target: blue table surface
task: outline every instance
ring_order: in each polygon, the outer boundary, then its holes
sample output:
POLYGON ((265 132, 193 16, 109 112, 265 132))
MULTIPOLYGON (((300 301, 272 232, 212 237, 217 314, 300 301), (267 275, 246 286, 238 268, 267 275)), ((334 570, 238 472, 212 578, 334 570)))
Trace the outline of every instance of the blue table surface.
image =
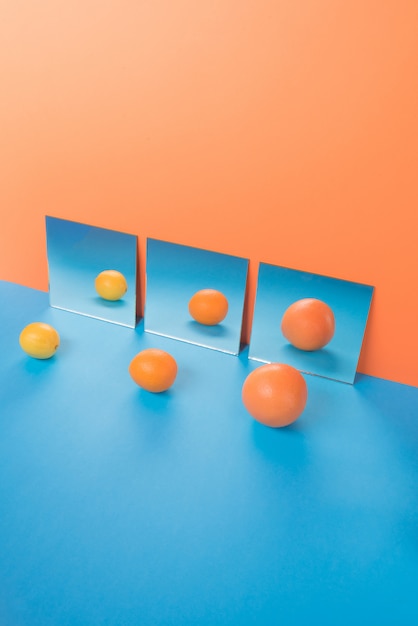
POLYGON ((418 531, 417 527, 418 443, 418 389, 358 374, 354 386, 305 375, 309 391, 307 408, 296 424, 284 429, 269 429, 252 420, 241 403, 241 388, 247 374, 257 367, 244 349, 238 357, 145 333, 141 324, 134 330, 48 307, 47 293, 0 281, 0 626, 251 625, 416 625, 418 621, 418 531), (178 362, 179 373, 173 389, 163 394, 150 394, 137 387, 126 372, 131 358, 144 347, 159 347, 171 352, 178 362), (26 357, 17 342, 21 329, 32 320, 52 323, 61 334, 61 346, 55 357, 44 362, 26 357))

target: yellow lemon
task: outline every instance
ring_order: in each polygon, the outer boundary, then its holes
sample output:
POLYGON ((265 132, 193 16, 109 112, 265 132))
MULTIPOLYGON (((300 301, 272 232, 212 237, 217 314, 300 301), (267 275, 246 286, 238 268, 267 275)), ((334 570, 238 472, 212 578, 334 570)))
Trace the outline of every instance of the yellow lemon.
POLYGON ((105 300, 114 301, 121 299, 128 289, 127 282, 123 274, 116 270, 104 270, 95 278, 95 288, 99 296, 105 300))
POLYGON ((60 338, 58 333, 51 325, 41 322, 33 322, 25 327, 20 334, 19 341, 21 348, 31 357, 39 359, 47 359, 53 356, 57 350, 60 344, 60 338))

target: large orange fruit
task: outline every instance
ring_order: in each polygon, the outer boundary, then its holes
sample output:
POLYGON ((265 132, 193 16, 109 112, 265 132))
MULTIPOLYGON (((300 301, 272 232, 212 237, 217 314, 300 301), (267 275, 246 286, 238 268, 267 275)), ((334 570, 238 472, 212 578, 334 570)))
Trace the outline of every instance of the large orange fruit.
POLYGON ((289 425, 297 419, 304 410, 307 400, 307 386, 304 378, 298 370, 286 364, 278 363, 262 365, 250 373, 244 382, 242 389, 242 398, 244 406, 254 419, 270 427, 281 427, 289 425))
POLYGON ((218 324, 224 320, 228 312, 228 301, 225 295, 214 289, 204 289, 195 293, 189 301, 189 311, 194 320, 201 324, 210 326, 218 324))
POLYGON ((150 348, 142 351, 133 358, 129 366, 129 372, 135 383, 144 389, 151 392, 157 393, 165 391, 171 387, 175 380, 177 375, 177 364, 175 359, 168 353, 162 350, 154 348, 150 348))
POLYGON ((306 298, 297 301, 290 305, 283 315, 281 323, 281 329, 284 336, 293 346, 301 350, 308 351, 313 351, 321 349, 329 343, 334 336, 335 328, 335 319, 332 309, 324 302, 318 299, 310 298, 306 298))

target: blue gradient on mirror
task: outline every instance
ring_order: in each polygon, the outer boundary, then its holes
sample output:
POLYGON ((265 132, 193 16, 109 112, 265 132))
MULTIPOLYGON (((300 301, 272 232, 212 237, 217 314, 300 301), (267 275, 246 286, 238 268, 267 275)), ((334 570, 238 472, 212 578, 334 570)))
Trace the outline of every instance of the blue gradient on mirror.
POLYGON ((46 223, 50 305, 54 307, 100 319, 106 321, 132 327, 136 326, 136 289, 137 237, 129 234, 47 216, 46 223), (95 289, 95 278, 101 272, 110 269, 117 270, 124 275, 128 285, 127 293, 119 301, 108 301, 100 298, 95 289))
POLYGON ((266 363, 281 362, 291 365, 304 372, 348 383, 354 382, 359 357, 373 293, 373 287, 352 282, 267 264, 260 263, 256 299, 249 353, 249 358, 266 363), (311 352, 302 351, 294 347, 286 340, 281 331, 281 322, 283 314, 292 303, 303 298, 315 298, 326 302, 333 311, 336 323, 334 336, 328 345, 322 349, 311 352))
POLYGON ((247 259, 148 238, 147 242, 146 287, 146 297, 144 321, 144 330, 168 337, 233 354, 239 354, 248 265, 247 259), (222 322, 214 326, 205 326, 194 321, 190 315, 188 308, 189 301, 194 294, 203 289, 214 289, 223 293, 228 301, 228 314, 222 322))

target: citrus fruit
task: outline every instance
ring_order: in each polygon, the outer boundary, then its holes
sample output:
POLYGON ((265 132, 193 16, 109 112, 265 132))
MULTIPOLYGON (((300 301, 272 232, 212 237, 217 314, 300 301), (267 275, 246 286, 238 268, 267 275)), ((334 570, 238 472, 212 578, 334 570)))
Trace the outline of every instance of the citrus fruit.
POLYGON ((53 356, 59 347, 60 339, 58 332, 49 324, 41 322, 34 322, 27 325, 21 332, 19 338, 19 342, 22 349, 31 357, 39 359, 47 359, 53 356))
POLYGON ((204 289, 195 293, 190 300, 188 305, 190 314, 194 320, 201 324, 210 326, 218 324, 224 320, 228 312, 228 301, 224 294, 217 290, 213 289, 204 289))
POLYGON ((98 274, 95 280, 95 288, 99 296, 105 300, 114 301, 121 299, 128 289, 127 282, 123 274, 116 270, 105 270, 98 274))
POLYGON ((278 363, 271 363, 259 367, 251 372, 244 382, 242 389, 242 400, 245 407, 254 419, 265 425, 272 427, 281 427, 289 425, 297 419, 304 410, 307 400, 307 385, 301 373, 296 369, 286 364, 278 363))
POLYGON ((284 336, 293 346, 301 350, 308 351, 313 351, 321 349, 329 343, 334 336, 335 328, 335 319, 332 309, 324 302, 318 299, 310 298, 305 298, 295 302, 287 308, 282 318, 281 325, 281 329, 284 336))
POLYGON ((154 348, 150 348, 142 351, 133 358, 129 366, 129 372, 135 383, 144 389, 151 392, 157 393, 165 391, 172 386, 176 378, 177 372, 177 364, 175 359, 168 353, 162 350, 154 348))

